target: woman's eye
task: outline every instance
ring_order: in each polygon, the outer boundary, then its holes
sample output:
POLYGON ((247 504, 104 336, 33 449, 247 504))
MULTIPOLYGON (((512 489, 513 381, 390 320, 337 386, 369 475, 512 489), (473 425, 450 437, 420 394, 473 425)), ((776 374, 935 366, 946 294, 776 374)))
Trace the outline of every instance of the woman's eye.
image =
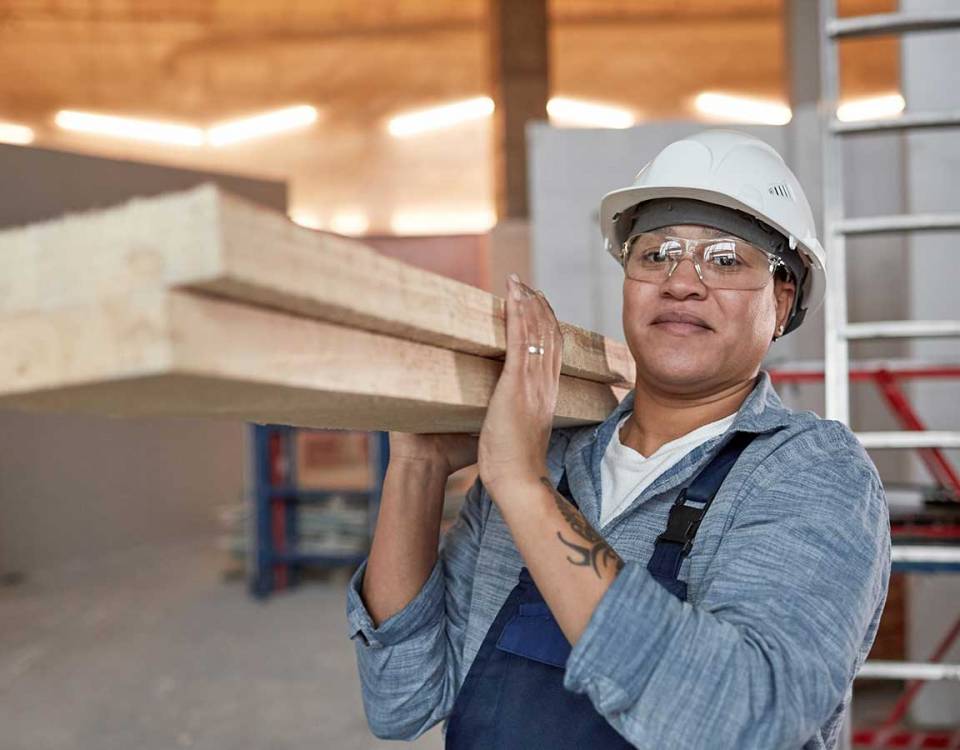
POLYGON ((705 260, 716 267, 723 268, 734 268, 742 264, 735 249, 728 247, 725 242, 721 247, 708 248, 705 254, 705 260))
POLYGON ((711 256, 710 260, 716 265, 724 267, 732 267, 737 265, 738 261, 735 255, 729 254, 724 254, 722 255, 717 255, 711 256))

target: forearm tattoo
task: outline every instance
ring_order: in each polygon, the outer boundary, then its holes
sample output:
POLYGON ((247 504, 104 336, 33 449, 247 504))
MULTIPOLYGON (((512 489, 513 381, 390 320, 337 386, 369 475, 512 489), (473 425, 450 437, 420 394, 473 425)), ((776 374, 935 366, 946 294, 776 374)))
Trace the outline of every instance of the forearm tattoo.
POLYGON ((540 477, 540 481, 551 490, 557 507, 572 530, 584 540, 586 544, 576 544, 565 539, 558 530, 557 537, 564 545, 579 554, 579 559, 567 558, 569 562, 578 566, 591 566, 599 578, 603 578, 599 567, 608 568, 611 564, 615 566, 615 576, 623 568, 624 562, 597 531, 593 529, 582 514, 557 491, 547 477, 540 477))

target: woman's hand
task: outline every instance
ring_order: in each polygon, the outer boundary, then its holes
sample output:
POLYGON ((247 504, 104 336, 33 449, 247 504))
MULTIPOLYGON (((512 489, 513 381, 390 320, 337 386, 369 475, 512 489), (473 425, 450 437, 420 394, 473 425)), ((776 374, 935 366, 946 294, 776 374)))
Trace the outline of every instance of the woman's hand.
POLYGON ((389 442, 390 462, 400 462, 405 460, 422 462, 439 467, 448 476, 463 468, 478 463, 478 435, 452 433, 448 434, 441 433, 423 434, 388 432, 389 442))
POLYGON ((495 500, 497 487, 510 482, 538 482, 546 473, 546 454, 558 397, 563 342, 561 330, 553 310, 541 292, 532 290, 511 274, 506 305, 506 359, 497 385, 490 401, 479 439, 479 472, 481 481, 495 500), (528 352, 528 346, 542 347, 543 354, 528 352))

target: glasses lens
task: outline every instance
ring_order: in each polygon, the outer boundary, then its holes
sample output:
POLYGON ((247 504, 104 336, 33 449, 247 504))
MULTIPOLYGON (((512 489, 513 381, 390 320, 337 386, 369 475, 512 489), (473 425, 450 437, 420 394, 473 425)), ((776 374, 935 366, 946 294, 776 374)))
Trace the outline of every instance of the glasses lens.
POLYGON ((705 285, 713 288, 734 289, 755 289, 763 287, 771 278, 775 265, 764 252, 740 239, 728 238, 692 241, 651 233, 643 233, 629 238, 625 244, 625 271, 627 276, 634 280, 661 283, 672 271, 676 263, 686 255, 688 244, 694 246, 690 253, 699 267, 701 277, 705 285))
POLYGON ((741 240, 733 239, 725 239, 705 243, 697 250, 705 284, 717 288, 740 289, 755 289, 764 286, 772 276, 773 265, 766 254, 753 246, 741 240))
POLYGON ((641 234, 630 238, 627 242, 627 255, 626 268, 629 276, 643 280, 657 281, 666 276, 675 259, 681 257, 684 251, 684 246, 682 242, 656 235, 641 234))

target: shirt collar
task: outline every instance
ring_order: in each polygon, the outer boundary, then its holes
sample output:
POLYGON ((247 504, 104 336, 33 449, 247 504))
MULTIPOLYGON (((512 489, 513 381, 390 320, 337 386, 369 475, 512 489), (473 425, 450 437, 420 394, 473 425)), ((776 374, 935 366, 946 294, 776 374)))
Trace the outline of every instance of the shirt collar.
MULTIPOLYGON (((596 495, 600 480, 600 467, 603 455, 624 412, 633 408, 635 397, 635 389, 631 389, 604 421, 597 425, 581 428, 571 436, 562 464, 558 469, 561 473, 565 467, 570 481, 572 474, 592 485, 596 495), (574 470, 578 464, 582 471, 574 470)), ((757 433, 770 432, 789 425, 791 410, 784 406, 773 386, 768 372, 760 369, 753 389, 741 405, 732 424, 722 436, 715 438, 700 448, 705 449, 725 441, 728 436, 738 431, 757 433)), ((559 474, 553 481, 559 481, 559 474)))
MULTIPOLYGON (((791 410, 784 406, 773 386, 769 374, 766 370, 760 370, 753 389, 741 405, 728 432, 740 431, 758 433, 771 431, 789 424, 791 410)), ((617 424, 625 412, 633 409, 635 397, 635 389, 631 389, 605 420, 589 429, 583 429, 575 434, 567 450, 581 450, 590 443, 599 442, 601 448, 605 449, 617 424)))

